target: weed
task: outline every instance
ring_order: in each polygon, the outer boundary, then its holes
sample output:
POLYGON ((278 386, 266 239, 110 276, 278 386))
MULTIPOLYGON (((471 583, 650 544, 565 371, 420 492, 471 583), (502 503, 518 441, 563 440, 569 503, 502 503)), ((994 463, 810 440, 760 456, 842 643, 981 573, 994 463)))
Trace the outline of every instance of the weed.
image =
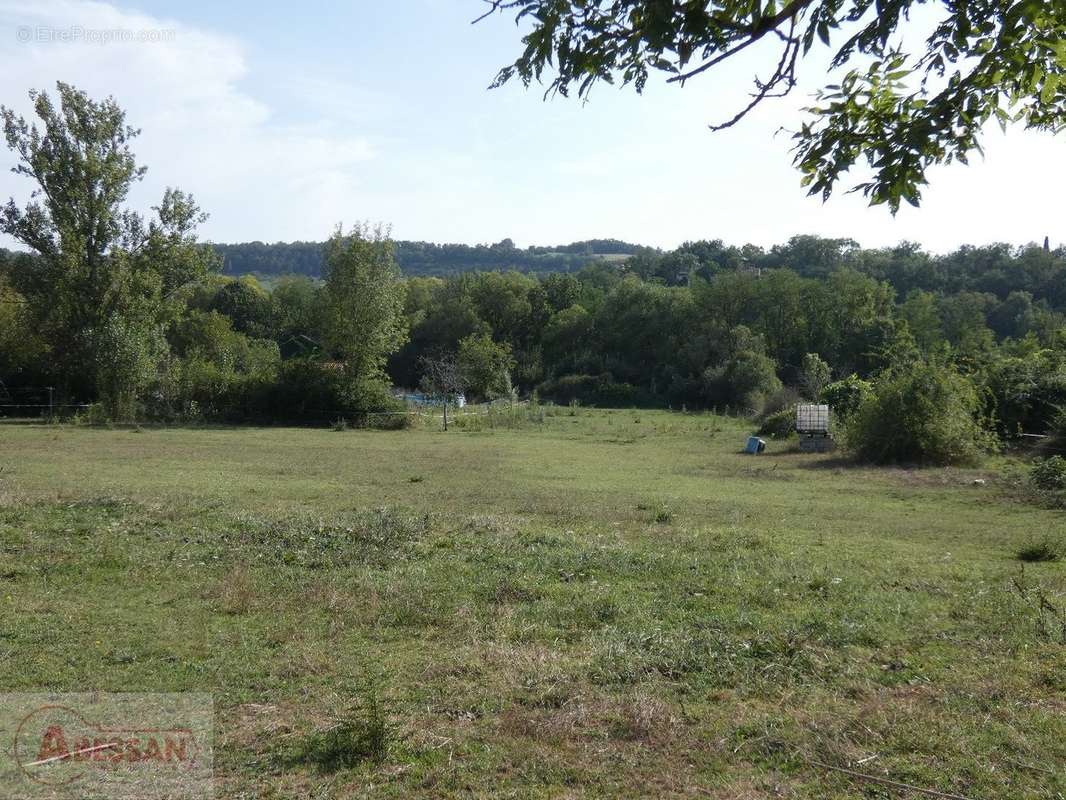
POLYGON ((353 698, 345 709, 334 717, 330 726, 307 735, 295 754, 296 762, 312 765, 325 772, 333 772, 354 767, 365 761, 380 762, 386 757, 394 737, 386 719, 375 685, 368 683, 359 695, 353 698))
POLYGON ((242 567, 236 567, 227 574, 220 585, 219 594, 221 608, 226 614, 237 615, 245 614, 251 610, 256 595, 253 580, 248 570, 242 567))
POLYGON ((429 527, 429 515, 418 516, 400 513, 388 508, 380 508, 340 517, 328 518, 300 515, 278 518, 265 518, 248 515, 238 517, 238 531, 220 536, 217 547, 228 556, 254 557, 281 563, 311 567, 356 563, 384 565, 404 558, 413 544, 424 536, 429 527))
POLYGON ((1045 537, 1032 540, 1021 546, 1016 552, 1016 559, 1025 562, 1051 562, 1058 561, 1062 555, 1062 548, 1060 543, 1049 538, 1045 537))

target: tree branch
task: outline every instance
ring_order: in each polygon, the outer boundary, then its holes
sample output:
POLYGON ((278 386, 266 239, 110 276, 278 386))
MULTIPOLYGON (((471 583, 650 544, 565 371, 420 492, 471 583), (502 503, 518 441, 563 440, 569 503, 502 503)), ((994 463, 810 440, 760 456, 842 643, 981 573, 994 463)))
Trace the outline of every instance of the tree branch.
POLYGON ((759 41, 767 34, 771 32, 776 32, 776 28, 785 21, 791 19, 793 30, 800 13, 817 0, 793 0, 777 14, 764 20, 758 25, 752 28, 748 38, 740 44, 721 53, 717 56, 690 71, 669 78, 666 82, 678 82, 683 85, 685 81, 707 70, 742 51, 753 44, 759 41))

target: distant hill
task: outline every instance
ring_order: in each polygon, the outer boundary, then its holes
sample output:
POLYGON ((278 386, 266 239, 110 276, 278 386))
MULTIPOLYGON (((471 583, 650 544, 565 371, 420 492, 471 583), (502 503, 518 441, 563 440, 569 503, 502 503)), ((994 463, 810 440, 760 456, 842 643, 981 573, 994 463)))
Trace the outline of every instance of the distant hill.
MULTIPOLYGON (((595 239, 552 247, 516 248, 510 239, 491 245, 440 244, 412 241, 396 241, 397 261, 405 275, 447 275, 467 271, 482 270, 513 269, 524 272, 559 272, 576 271, 592 261, 601 260, 619 261, 641 252, 654 252, 653 249, 613 239, 595 239)), ((300 274, 316 277, 322 274, 323 242, 300 242, 267 244, 262 242, 244 243, 211 245, 224 259, 223 273, 231 275, 257 273, 265 275, 300 274)))

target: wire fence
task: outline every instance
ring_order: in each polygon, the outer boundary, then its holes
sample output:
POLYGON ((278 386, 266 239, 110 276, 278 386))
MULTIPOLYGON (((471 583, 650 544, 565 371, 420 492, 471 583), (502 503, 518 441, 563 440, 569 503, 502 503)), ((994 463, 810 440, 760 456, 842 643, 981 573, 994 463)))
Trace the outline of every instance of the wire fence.
POLYGON ((0 415, 9 416, 52 416, 70 409, 83 409, 88 408, 88 404, 80 403, 64 403, 58 402, 55 387, 9 387, 0 382, 0 415))
MULTIPOLYGON (((53 417, 67 413, 71 410, 79 411, 92 407, 87 403, 59 403, 55 387, 9 387, 0 382, 0 416, 18 417, 35 416, 53 417)), ((321 409, 303 408, 301 416, 305 422, 328 423, 338 421, 373 421, 387 418, 408 417, 443 420, 445 407, 437 403, 425 403, 403 410, 394 411, 321 409)), ((488 415, 503 409, 528 407, 529 400, 494 400, 481 404, 459 407, 450 403, 446 413, 450 422, 462 418, 488 415)))

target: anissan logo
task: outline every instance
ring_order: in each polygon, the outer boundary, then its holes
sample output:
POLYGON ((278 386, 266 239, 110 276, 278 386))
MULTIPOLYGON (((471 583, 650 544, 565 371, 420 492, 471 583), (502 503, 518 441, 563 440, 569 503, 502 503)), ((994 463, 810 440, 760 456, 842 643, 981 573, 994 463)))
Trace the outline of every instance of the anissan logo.
MULTIPOLYGON (((97 695, 87 702, 77 702, 87 695, 68 695, 55 698, 61 702, 21 703, 21 710, 4 726, 13 736, 14 773, 0 768, 0 776, 22 775, 20 796, 52 796, 51 792, 60 788, 115 798, 136 797, 140 798, 173 797, 178 789, 182 797, 208 797, 212 792, 211 769, 211 733, 213 710, 210 700, 191 702, 192 696, 170 695, 97 695)), ((4 796, 5 786, 0 786, 0 796, 4 796)))
POLYGON ((144 762, 167 763, 191 763, 197 752, 196 739, 189 728, 159 729, 114 728, 89 722, 76 711, 65 706, 53 705, 36 709, 23 719, 16 736, 16 753, 20 766, 32 779, 49 784, 68 783, 78 777, 78 771, 71 775, 65 770, 50 769, 64 762, 72 764, 91 764, 94 768, 125 763, 133 764, 144 762), (35 754, 32 761, 23 761, 26 752, 35 754))

